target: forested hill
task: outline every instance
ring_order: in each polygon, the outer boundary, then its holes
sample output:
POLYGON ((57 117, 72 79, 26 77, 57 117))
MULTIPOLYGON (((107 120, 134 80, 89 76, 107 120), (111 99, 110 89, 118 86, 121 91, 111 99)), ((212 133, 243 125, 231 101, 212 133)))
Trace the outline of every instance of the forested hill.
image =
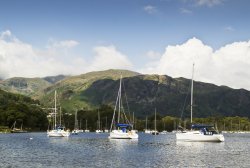
MULTIPOLYGON (((58 102, 65 112, 70 113, 74 113, 76 109, 97 109, 101 104, 109 105, 113 107, 115 102, 119 86, 119 80, 122 74, 123 78, 123 89, 122 96, 126 95, 130 112, 134 112, 136 117, 144 118, 154 113, 155 107, 159 114, 166 116, 166 115, 178 117, 183 113, 183 117, 190 117, 190 79, 180 78, 173 78, 166 75, 150 75, 140 74, 136 72, 124 70, 107 70, 105 71, 90 72, 82 75, 55 78, 51 77, 46 80, 35 78, 31 80, 27 80, 23 79, 23 83, 26 87, 26 92, 32 85, 32 88, 28 95, 39 100, 44 106, 53 107, 54 91, 57 90, 58 96, 58 102), (56 83, 51 83, 52 80, 56 83)), ((250 117, 250 92, 243 89, 234 89, 224 86, 217 86, 212 84, 194 81, 194 100, 193 117, 230 116, 235 116, 250 117)), ((125 97, 123 97, 124 108, 127 109, 125 97)), ((6 84, 8 80, 3 80, 4 86, 5 86, 11 86, 6 84)), ((21 90, 17 84, 17 92, 21 90)), ((20 83, 13 79, 15 84, 20 83)), ((25 92, 20 91, 20 93, 25 94, 25 92)), ((12 87, 16 87, 13 83, 12 87)), ((11 91, 10 87, 7 89, 11 91)))
POLYGON ((23 122, 23 128, 30 130, 46 130, 47 126, 47 120, 46 115, 42 110, 39 105, 39 101, 38 100, 34 100, 29 97, 18 94, 9 93, 2 90, 0 90, 0 125, 4 126, 8 126, 11 127, 16 120, 16 127, 20 127, 23 122))
MULTIPOLYGON (((119 80, 122 73, 123 78, 123 90, 122 95, 127 97, 130 112, 134 112, 137 117, 143 118, 154 113, 155 107, 159 114, 164 116, 168 115, 178 117, 180 117, 183 109, 183 117, 190 117, 190 79, 180 78, 174 78, 164 75, 145 75, 134 72, 121 70, 109 70, 107 71, 93 72, 77 76, 73 76, 65 79, 51 86, 44 90, 44 96, 40 99, 43 103, 48 104, 52 101, 54 90, 58 91, 60 103, 68 111, 73 111, 74 108, 83 108, 90 109, 97 108, 102 104, 106 104, 114 107, 115 102, 119 86, 119 80), (186 103, 184 104, 186 98, 186 103)), ((193 112, 194 117, 227 116, 241 116, 250 117, 250 92, 243 89, 234 89, 224 86, 217 86, 212 84, 194 81, 194 105, 193 112)), ((126 98, 123 97, 124 108, 127 108, 126 98)))

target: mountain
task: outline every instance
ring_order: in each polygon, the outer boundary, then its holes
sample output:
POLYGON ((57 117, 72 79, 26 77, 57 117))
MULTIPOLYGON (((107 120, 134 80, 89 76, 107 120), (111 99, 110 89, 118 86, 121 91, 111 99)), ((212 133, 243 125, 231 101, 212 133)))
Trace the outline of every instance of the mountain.
POLYGON ((56 76, 48 76, 43 78, 43 79, 52 84, 54 84, 59 81, 62 80, 68 76, 62 75, 58 75, 56 76))
MULTIPOLYGON (((58 90, 59 97, 62 107, 69 111, 81 108, 90 109, 97 108, 102 104, 114 106, 119 86, 119 80, 121 73, 123 77, 123 86, 126 92, 121 94, 126 95, 129 106, 130 112, 135 112, 136 117, 143 117, 146 115, 151 115, 156 107, 158 113, 162 115, 167 115, 179 117, 183 115, 183 117, 190 117, 190 80, 183 78, 174 78, 164 75, 145 75, 130 71, 118 70, 109 70, 107 71, 92 72, 82 75, 69 77, 49 87, 44 90, 44 96, 40 99, 45 105, 52 101, 54 90, 58 90), (184 104, 186 98, 186 103, 184 104)), ((194 101, 193 116, 196 117, 221 116, 245 116, 250 117, 250 114, 248 110, 250 107, 250 92, 243 89, 234 89, 224 86, 217 86, 213 84, 198 82, 194 81, 194 101)), ((126 98, 123 98, 123 104, 126 105, 126 98)), ((124 106, 124 108, 129 108, 124 106)))
POLYGON ((50 76, 42 78, 30 78, 16 77, 0 81, 0 88, 6 91, 14 93, 18 93, 24 95, 29 96, 33 98, 39 98, 43 94, 43 90, 46 88, 67 77, 68 76, 63 75, 60 75, 56 76, 50 76))
POLYGON ((15 77, 13 78, 7 79, 0 82, 0 88, 3 90, 14 93, 18 93, 24 95, 34 97, 39 97, 39 92, 43 89, 48 87, 52 84, 45 80, 41 78, 27 78, 19 77, 15 77))
MULTIPOLYGON (((44 106, 53 107, 54 91, 57 90, 59 102, 65 111, 73 113, 75 109, 97 109, 102 103, 114 107, 115 102, 119 86, 119 81, 121 74, 123 77, 123 90, 126 90, 121 94, 127 96, 123 98, 124 109, 128 109, 127 104, 129 105, 129 111, 134 112, 137 117, 143 118, 147 115, 152 115, 156 107, 157 112, 162 115, 167 115, 179 117, 190 117, 190 79, 180 78, 174 78, 164 75, 146 75, 135 72, 124 70, 109 70, 105 71, 90 72, 85 74, 74 76, 70 76, 63 78, 55 83, 48 83, 52 80, 45 80, 40 78, 35 88, 37 88, 37 93, 34 88, 30 95, 34 98, 39 99, 44 106)), ((211 116, 215 117, 222 116, 241 116, 250 117, 250 92, 243 89, 234 89, 224 86, 217 86, 212 84, 194 81, 194 98, 193 117, 206 117, 211 116)))
MULTIPOLYGON (((89 89, 96 81, 105 80, 112 81, 116 81, 120 78, 121 74, 124 77, 131 77, 139 75, 139 73, 126 70, 114 70, 110 69, 112 70, 103 71, 91 72, 84 74, 81 75, 68 77, 45 89, 44 90, 44 95, 40 99, 42 103, 50 106, 54 106, 49 102, 52 102, 54 92, 56 89, 58 93, 58 97, 63 108, 64 108, 68 111, 72 111, 76 108, 82 108, 91 109, 95 108, 101 104, 94 102, 96 101, 90 102, 91 97, 86 97, 83 93, 89 89)), ((96 98, 97 100, 99 96, 97 94, 96 98)))

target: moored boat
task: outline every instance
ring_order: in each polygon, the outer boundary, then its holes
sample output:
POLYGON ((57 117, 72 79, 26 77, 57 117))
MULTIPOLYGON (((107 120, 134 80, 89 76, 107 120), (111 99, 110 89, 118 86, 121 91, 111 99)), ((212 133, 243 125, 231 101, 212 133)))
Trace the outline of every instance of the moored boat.
POLYGON ((109 138, 112 139, 138 139, 138 135, 133 129, 132 131, 133 126, 130 122, 126 116, 124 109, 125 108, 121 108, 122 104, 121 96, 122 90, 122 76, 120 79, 120 84, 117 97, 115 106, 112 120, 110 130, 110 134, 109 138), (118 105, 118 111, 116 116, 116 111, 118 105))
POLYGON ((176 133, 176 137, 177 141, 183 141, 202 142, 222 142, 224 141, 224 137, 223 134, 219 134, 212 126, 208 125, 193 124, 192 121, 192 114, 193 108, 192 110, 193 104, 193 79, 194 67, 194 63, 193 65, 192 75, 191 86, 191 123, 192 125, 190 130, 181 130, 176 133))
POLYGON ((26 133, 29 131, 23 130, 22 126, 23 128, 23 123, 22 123, 20 128, 16 128, 15 126, 16 124, 16 120, 11 128, 13 129, 11 129, 11 133, 26 133))
POLYGON ((54 112, 50 115, 53 115, 54 119, 54 124, 52 130, 48 130, 47 132, 47 136, 50 137, 66 137, 70 136, 70 131, 65 129, 65 127, 61 125, 61 121, 60 119, 60 124, 57 124, 57 117, 56 119, 57 113, 57 100, 56 102, 57 98, 56 100, 57 94, 56 90, 55 93, 55 103, 54 112))
POLYGON ((78 135, 78 133, 80 133, 78 125, 77 112, 77 111, 76 109, 75 116, 75 120, 74 129, 72 131, 72 135, 78 135))

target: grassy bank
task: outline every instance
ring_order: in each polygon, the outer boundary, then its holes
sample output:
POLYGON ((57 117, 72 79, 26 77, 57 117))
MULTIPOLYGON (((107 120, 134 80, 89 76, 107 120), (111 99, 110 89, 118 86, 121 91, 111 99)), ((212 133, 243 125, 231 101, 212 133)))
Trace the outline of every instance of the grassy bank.
POLYGON ((0 126, 0 133, 10 133, 11 130, 6 126, 0 126))

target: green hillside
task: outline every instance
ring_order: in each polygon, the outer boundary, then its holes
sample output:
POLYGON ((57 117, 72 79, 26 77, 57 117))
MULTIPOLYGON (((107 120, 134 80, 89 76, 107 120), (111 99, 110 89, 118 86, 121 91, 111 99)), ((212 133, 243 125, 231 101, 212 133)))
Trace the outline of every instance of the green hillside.
MULTIPOLYGON (((130 112, 134 112, 137 117, 143 118, 147 115, 152 115, 156 107, 159 114, 185 118, 190 116, 190 79, 180 78, 174 78, 164 75, 145 75, 130 71, 124 70, 109 70, 105 71, 90 72, 82 75, 65 77, 51 77, 46 80, 42 78, 25 79, 26 83, 18 82, 15 80, 14 84, 10 82, 8 86, 14 85, 17 89, 14 91, 23 94, 29 95, 33 98, 40 100, 44 107, 53 107, 54 91, 57 90, 59 102, 60 105, 66 113, 73 113, 77 109, 93 110, 104 104, 114 107, 115 102, 119 86, 119 81, 121 74, 123 78, 123 91, 122 95, 126 94, 129 107, 130 112), (20 89, 19 84, 22 83, 22 87, 27 89, 20 89), (51 83, 47 81, 53 81, 56 83, 51 83)), ((224 86, 217 86, 212 84, 199 82, 194 81, 194 100, 193 117, 202 117, 235 116, 250 117, 250 92, 243 89, 234 89, 224 86)), ((4 83, 8 83, 9 80, 4 80, 0 86, 2 89, 4 83)), ((123 105, 127 104, 124 96, 123 98, 123 105)), ((124 108, 129 109, 125 105, 124 108)))
MULTIPOLYGON (((92 72, 81 75, 76 76, 72 76, 58 82, 56 84, 44 89, 44 94, 40 99, 43 104, 49 106, 53 106, 52 101, 54 99, 53 94, 54 96, 54 91, 57 90, 59 101, 61 105, 66 111, 71 112, 75 109, 83 108, 87 109, 91 109, 95 108, 101 104, 95 104, 97 103, 91 101, 92 98, 90 97, 85 96, 82 92, 83 92, 89 89, 96 81, 103 80, 108 80, 115 81, 119 79, 120 79, 121 74, 123 77, 132 77, 140 74, 135 72, 124 70, 106 70, 108 71, 104 71, 92 72)), ((99 95, 95 97, 98 99, 99 95)))
MULTIPOLYGON (((58 91, 60 101, 62 106, 66 111, 71 112, 75 109, 93 109, 98 107, 103 104, 114 106, 119 86, 119 80, 121 73, 123 76, 123 88, 125 88, 130 111, 131 112, 135 112, 136 117, 143 117, 146 115, 151 115, 156 107, 159 114, 180 117, 183 112, 183 117, 190 117, 190 109, 189 105, 190 99, 190 80, 182 78, 173 78, 163 75, 141 75, 141 74, 129 71, 115 70, 109 70, 107 71, 93 72, 77 76, 70 77, 59 82, 51 86, 44 90, 44 95, 41 99, 41 102, 48 105, 53 99, 54 90, 58 91), (186 98, 186 105, 183 105, 186 98)), ((250 110, 250 92, 246 90, 242 89, 235 90, 228 87, 199 82, 194 82, 194 117, 223 116, 245 116, 250 117, 249 108, 250 110)), ((126 103, 125 97, 123 98, 124 105, 126 103)))

